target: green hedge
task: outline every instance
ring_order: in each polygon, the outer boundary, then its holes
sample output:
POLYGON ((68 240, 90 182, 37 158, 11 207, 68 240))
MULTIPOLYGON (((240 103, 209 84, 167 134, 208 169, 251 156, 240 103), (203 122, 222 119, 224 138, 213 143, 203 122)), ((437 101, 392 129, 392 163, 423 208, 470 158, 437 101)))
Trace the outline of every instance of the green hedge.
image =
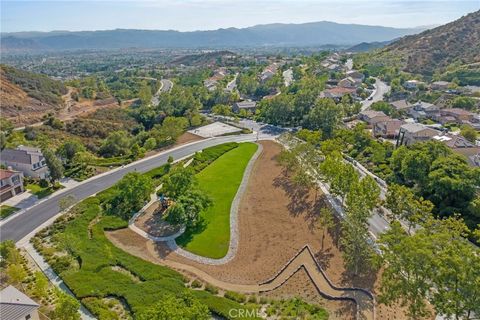
POLYGON ((238 147, 238 143, 234 142, 230 142, 232 143, 227 143, 211 147, 205 149, 201 152, 197 152, 194 157, 194 159, 191 165, 196 172, 200 172, 211 163, 225 153, 229 151, 238 147))

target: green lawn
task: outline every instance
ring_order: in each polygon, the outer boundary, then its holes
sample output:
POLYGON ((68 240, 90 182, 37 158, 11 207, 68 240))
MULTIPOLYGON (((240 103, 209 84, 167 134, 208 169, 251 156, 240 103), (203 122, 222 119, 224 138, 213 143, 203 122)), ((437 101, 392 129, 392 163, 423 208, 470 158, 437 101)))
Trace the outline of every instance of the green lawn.
POLYGON ((189 230, 183 235, 176 240, 178 244, 193 253, 203 256, 213 258, 220 258, 226 255, 229 246, 230 236, 230 210, 233 199, 243 178, 244 171, 249 161, 256 151, 258 147, 255 143, 242 143, 236 148, 224 154, 213 162, 203 170, 197 174, 200 188, 206 192, 212 200, 213 204, 209 209, 202 213, 205 223, 203 230, 189 230))
POLYGON ((63 188, 64 187, 59 184, 57 184, 54 188, 53 186, 45 187, 45 188, 35 183, 31 183, 33 184, 28 184, 26 185, 26 189, 30 191, 31 193, 35 195, 40 199, 46 197, 56 191, 63 188))
POLYGON ((18 208, 9 206, 7 205, 1 205, 0 208, 0 218, 3 219, 7 217, 15 212, 19 210, 18 208))

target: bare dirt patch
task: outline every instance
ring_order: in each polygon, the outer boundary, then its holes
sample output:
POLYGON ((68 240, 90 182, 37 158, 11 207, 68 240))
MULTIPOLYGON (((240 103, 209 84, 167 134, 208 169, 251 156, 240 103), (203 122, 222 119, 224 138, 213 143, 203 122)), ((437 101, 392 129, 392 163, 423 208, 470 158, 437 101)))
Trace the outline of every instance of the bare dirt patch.
MULTIPOLYGON (((275 159, 281 149, 280 145, 270 141, 263 141, 263 152, 255 164, 239 209, 239 245, 236 256, 228 264, 215 266, 201 264, 187 259, 172 252, 163 244, 148 241, 130 231, 118 230, 107 235, 118 246, 131 253, 150 261, 171 266, 186 265, 201 271, 212 278, 235 284, 257 284, 272 277, 306 244, 310 245, 317 260, 333 283, 338 286, 352 286, 377 291, 378 284, 377 273, 369 272, 365 276, 355 277, 346 272, 340 250, 336 245, 338 238, 338 232, 327 232, 323 244, 322 239, 323 228, 318 226, 317 219, 321 207, 325 205, 322 194, 315 199, 314 192, 298 188, 290 182, 275 159)), ((268 294, 280 296, 286 294, 296 295, 308 300, 313 299, 315 288, 309 280, 299 274, 289 280, 279 288, 268 294)), ((324 304, 333 316, 337 314, 337 319, 347 319, 354 315, 351 302, 330 302, 317 295, 318 303, 324 304)), ((380 306, 378 310, 383 319, 404 319, 399 308, 380 306)))
POLYGON ((135 225, 149 234, 156 237, 164 237, 172 235, 176 233, 180 230, 180 227, 171 225, 162 218, 162 214, 160 202, 156 201, 149 206, 144 212, 141 216, 139 216, 135 222, 135 225))

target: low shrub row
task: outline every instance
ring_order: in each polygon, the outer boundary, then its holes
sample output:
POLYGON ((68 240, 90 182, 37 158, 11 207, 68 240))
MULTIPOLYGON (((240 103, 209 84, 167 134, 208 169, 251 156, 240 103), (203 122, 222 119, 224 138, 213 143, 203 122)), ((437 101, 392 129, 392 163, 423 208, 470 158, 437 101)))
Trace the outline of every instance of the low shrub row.
POLYGON ((205 149, 201 152, 197 152, 194 157, 191 167, 193 167, 196 172, 200 172, 211 163, 224 154, 229 151, 238 147, 238 143, 233 142, 227 143, 211 147, 205 149))

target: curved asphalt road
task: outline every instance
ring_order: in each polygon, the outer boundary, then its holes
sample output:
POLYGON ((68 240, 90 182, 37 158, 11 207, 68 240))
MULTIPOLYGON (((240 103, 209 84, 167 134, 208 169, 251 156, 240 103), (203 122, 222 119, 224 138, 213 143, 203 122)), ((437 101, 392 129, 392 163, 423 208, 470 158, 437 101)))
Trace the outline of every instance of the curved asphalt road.
POLYGON ((192 154, 205 148, 227 142, 234 142, 255 141, 257 137, 255 134, 246 135, 219 137, 201 141, 171 149, 154 156, 132 163, 125 167, 113 170, 106 174, 88 179, 83 183, 71 189, 54 196, 32 207, 23 213, 13 217, 0 226, 0 241, 10 239, 16 242, 20 240, 29 234, 45 222, 56 215, 59 211, 58 201, 65 196, 72 195, 79 201, 88 197, 113 185, 123 177, 126 173, 134 171, 141 172, 146 172, 162 165, 166 163, 169 156, 178 159, 192 154))

